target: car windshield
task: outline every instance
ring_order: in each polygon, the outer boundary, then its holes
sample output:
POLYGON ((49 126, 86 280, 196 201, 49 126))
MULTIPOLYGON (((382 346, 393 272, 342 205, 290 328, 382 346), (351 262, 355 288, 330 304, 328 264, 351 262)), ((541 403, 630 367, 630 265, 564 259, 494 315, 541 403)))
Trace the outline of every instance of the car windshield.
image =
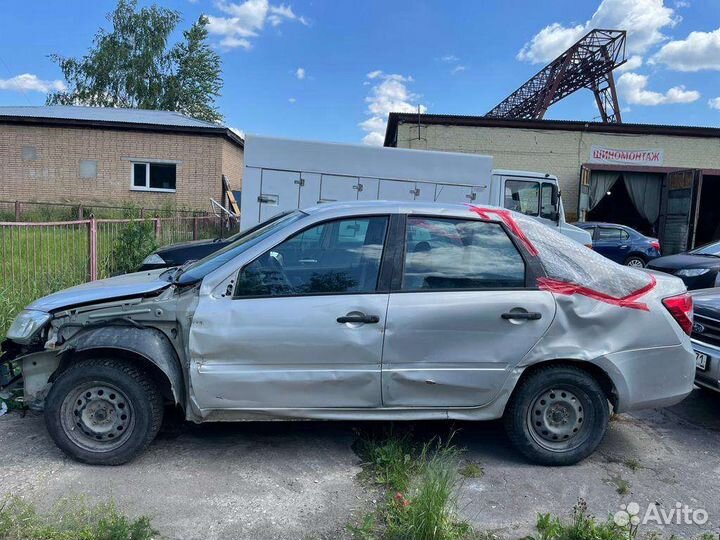
POLYGON ((194 283, 202 279, 208 274, 266 238, 278 230, 308 215, 298 210, 284 215, 278 219, 276 217, 269 220, 252 230, 240 235, 237 240, 204 258, 192 263, 175 275, 174 281, 181 285, 194 283))
POLYGON ((254 233, 257 230, 294 212, 293 210, 289 210, 276 215, 267 220, 256 225, 244 231, 239 232, 226 238, 217 238, 216 241, 223 241, 228 243, 232 243, 247 235, 254 233))
POLYGON ((695 255, 708 256, 720 257, 720 242, 716 242, 714 243, 708 244, 695 249, 688 253, 695 255))

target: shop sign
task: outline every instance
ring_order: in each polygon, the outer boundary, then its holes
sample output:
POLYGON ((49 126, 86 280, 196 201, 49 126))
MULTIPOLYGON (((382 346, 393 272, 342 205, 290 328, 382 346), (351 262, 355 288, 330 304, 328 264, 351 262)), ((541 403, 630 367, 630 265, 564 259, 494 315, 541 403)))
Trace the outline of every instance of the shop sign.
POLYGON ((630 165, 653 166, 661 166, 664 161, 664 153, 663 149, 616 149, 592 145, 590 155, 590 162, 601 164, 619 164, 630 165))

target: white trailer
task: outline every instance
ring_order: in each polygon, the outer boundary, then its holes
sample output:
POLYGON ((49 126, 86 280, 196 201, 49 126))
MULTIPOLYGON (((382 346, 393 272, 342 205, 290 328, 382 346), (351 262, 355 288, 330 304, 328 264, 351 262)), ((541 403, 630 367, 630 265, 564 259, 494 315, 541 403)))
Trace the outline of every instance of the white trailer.
POLYGON ((245 164, 241 196, 241 230, 245 230, 281 212, 313 206, 326 202, 353 200, 390 200, 482 204, 508 208, 533 216, 583 244, 591 245, 591 236, 585 231, 566 223, 556 177, 545 173, 492 169, 492 157, 474 154, 427 151, 315 142, 248 136, 245 142, 245 164))

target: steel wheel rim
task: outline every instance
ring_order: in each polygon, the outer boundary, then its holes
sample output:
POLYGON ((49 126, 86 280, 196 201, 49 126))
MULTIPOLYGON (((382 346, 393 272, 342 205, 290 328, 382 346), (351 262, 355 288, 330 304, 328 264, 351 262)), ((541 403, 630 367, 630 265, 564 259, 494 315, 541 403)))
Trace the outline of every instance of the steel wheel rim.
POLYGON ((641 260, 637 259, 632 259, 626 264, 630 267, 639 268, 644 268, 644 264, 641 260))
POLYGON ((560 386, 541 391, 533 400, 527 415, 527 428, 534 441, 542 447, 550 451, 563 452, 575 449, 582 445, 589 437, 592 411, 585 393, 570 387, 560 386))
POLYGON ((135 416, 133 407, 124 392, 113 385, 104 382, 92 381, 78 386, 66 395, 61 407, 61 427, 68 438, 79 447, 92 452, 108 452, 116 449, 123 445, 131 435, 135 426, 135 416))

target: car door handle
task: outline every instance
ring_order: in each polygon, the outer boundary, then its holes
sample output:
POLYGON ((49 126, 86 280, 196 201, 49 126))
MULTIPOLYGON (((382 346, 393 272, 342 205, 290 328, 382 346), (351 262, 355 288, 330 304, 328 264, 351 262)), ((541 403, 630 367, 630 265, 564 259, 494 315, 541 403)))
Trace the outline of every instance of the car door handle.
POLYGON ((501 314, 501 318, 507 320, 515 319, 528 320, 538 320, 542 318, 542 314, 538 312, 521 312, 509 312, 501 314))
POLYGON ((377 315, 353 314, 355 315, 348 315, 339 317, 336 319, 338 323, 363 323, 370 324, 379 323, 380 319, 377 315))
POLYGON ((319 260, 315 259, 309 258, 299 259, 299 263, 304 264, 317 264, 319 260))

